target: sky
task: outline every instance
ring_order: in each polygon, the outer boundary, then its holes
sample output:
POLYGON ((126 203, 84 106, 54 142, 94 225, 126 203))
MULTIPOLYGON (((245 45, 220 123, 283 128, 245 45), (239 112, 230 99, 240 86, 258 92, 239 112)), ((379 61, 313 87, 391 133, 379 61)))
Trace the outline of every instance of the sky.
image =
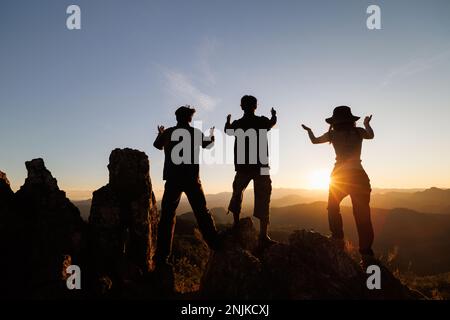
MULTIPOLYGON (((94 190, 106 184, 108 179, 107 165, 110 152, 117 147, 130 147, 145 151, 150 158, 152 182, 157 193, 163 189, 162 173, 163 153, 152 146, 159 124, 169 127, 175 124, 174 110, 181 105, 189 104, 198 109, 194 119, 201 121, 203 130, 215 125, 217 131, 221 131, 228 113, 235 119, 241 116, 240 99, 245 93, 258 97, 258 114, 269 116, 272 106, 278 111, 278 123, 274 135, 279 141, 271 155, 278 162, 272 173, 273 187, 306 188, 317 186, 314 180, 332 171, 335 153, 329 144, 312 145, 299 124, 306 123, 319 135, 328 129, 324 119, 330 116, 335 105, 349 105, 358 116, 373 115, 374 140, 364 142, 362 160, 375 188, 405 188, 450 187, 450 129, 450 1, 388 1, 273 1, 249 0, 131 1, 105 0, 87 1, 42 0, 38 1, 2 0, 0 16, 0 170, 6 172, 14 190, 22 185, 26 176, 25 161, 42 157, 64 191, 94 190), (66 9, 71 3, 81 7, 81 30, 68 30, 66 9), (366 8, 374 3, 381 8, 381 30, 368 30, 366 8)), ((234 173, 233 164, 202 164, 201 176, 206 193, 230 191, 234 173)))

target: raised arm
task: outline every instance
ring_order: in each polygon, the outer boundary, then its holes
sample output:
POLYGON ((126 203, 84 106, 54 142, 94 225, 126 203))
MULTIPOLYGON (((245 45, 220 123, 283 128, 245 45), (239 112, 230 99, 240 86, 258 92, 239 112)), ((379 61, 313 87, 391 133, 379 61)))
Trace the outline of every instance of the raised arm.
POLYGON ((211 127, 213 128, 210 128, 210 136, 208 137, 204 137, 206 136, 202 135, 202 148, 206 148, 209 149, 213 147, 215 139, 214 135, 214 131, 215 127, 211 127))
POLYGON ((159 126, 157 127, 158 131, 158 134, 153 144, 154 147, 160 150, 162 150, 164 146, 164 133, 165 131, 164 126, 159 126))
POLYGON ((234 128, 231 122, 231 115, 230 113, 227 117, 226 124, 225 122, 224 132, 228 135, 234 135, 234 128))
POLYGON ((330 140, 329 133, 327 132, 321 136, 316 138, 312 130, 312 129, 302 124, 302 128, 307 131, 310 139, 313 144, 319 144, 323 143, 330 142, 330 140))
POLYGON ((269 121, 270 127, 269 129, 276 125, 277 121, 276 111, 273 107, 271 110, 271 117, 269 121))
POLYGON ((374 137, 374 132, 370 124, 371 118, 372 120, 372 115, 365 117, 364 122, 365 131, 363 128, 362 131, 362 137, 365 139, 373 139, 374 137))

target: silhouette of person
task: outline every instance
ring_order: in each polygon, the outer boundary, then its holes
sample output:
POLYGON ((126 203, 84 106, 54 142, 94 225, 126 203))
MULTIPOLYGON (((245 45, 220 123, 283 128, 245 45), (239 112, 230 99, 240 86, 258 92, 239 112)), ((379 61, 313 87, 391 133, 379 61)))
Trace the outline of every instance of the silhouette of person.
POLYGON ((158 229, 157 247, 154 260, 156 265, 169 265, 168 260, 171 253, 176 216, 176 209, 179 204, 182 193, 185 193, 196 217, 200 232, 210 248, 214 250, 218 248, 218 235, 213 218, 207 208, 205 196, 199 176, 199 166, 198 157, 200 148, 211 148, 214 143, 214 127, 210 129, 210 137, 205 137, 200 130, 189 125, 196 110, 187 106, 182 106, 175 111, 177 126, 166 129, 162 126, 158 126, 158 135, 153 146, 160 150, 164 149, 165 157, 163 177, 166 182, 161 207, 161 214, 158 229))
POLYGON ((365 128, 357 127, 355 122, 361 118, 354 116, 350 108, 346 106, 339 106, 334 109, 332 117, 326 119, 326 122, 330 124, 330 128, 328 132, 319 137, 315 137, 314 133, 309 127, 302 125, 303 129, 307 131, 310 139, 313 144, 327 143, 328 142, 332 144, 335 150, 336 156, 336 162, 332 172, 329 190, 328 209, 329 226, 333 237, 344 247, 344 236, 342 218, 340 211, 340 203, 346 196, 350 195, 353 207, 353 212, 356 223, 359 239, 359 250, 363 258, 366 257, 373 257, 372 247, 374 236, 370 213, 370 201, 371 187, 369 178, 364 169, 361 163, 361 152, 363 139, 374 139, 374 132, 370 125, 372 115, 365 118, 364 123, 365 128))
POLYGON ((262 247, 269 246, 275 242, 268 237, 269 213, 270 198, 272 189, 271 180, 269 173, 268 154, 268 146, 267 133, 277 122, 276 112, 272 107, 271 112, 272 117, 269 120, 267 117, 254 115, 257 108, 257 100, 254 96, 244 95, 241 100, 241 107, 244 113, 243 117, 231 123, 231 115, 227 115, 227 120, 225 126, 225 134, 235 136, 234 151, 234 162, 236 174, 233 183, 233 191, 228 210, 233 213, 234 221, 234 229, 238 227, 244 192, 252 179, 254 186, 254 216, 260 220, 260 233, 259 240, 262 247))

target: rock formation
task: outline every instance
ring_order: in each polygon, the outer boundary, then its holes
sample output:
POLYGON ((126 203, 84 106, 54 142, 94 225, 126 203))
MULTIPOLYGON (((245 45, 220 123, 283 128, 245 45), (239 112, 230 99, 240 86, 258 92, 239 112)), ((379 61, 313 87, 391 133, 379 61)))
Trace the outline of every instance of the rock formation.
POLYGON ((61 297, 60 293, 68 290, 59 290, 65 287, 64 277, 66 277, 64 267, 65 260, 70 259, 74 265, 80 263, 81 241, 85 224, 80 217, 79 211, 59 188, 56 180, 47 169, 42 159, 35 159, 26 163, 28 175, 23 186, 14 194, 5 187, 6 180, 3 175, 1 186, 2 201, 6 194, 10 198, 9 213, 8 217, 2 217, 2 221, 6 224, 5 231, 2 235, 2 242, 6 272, 11 278, 3 284, 10 289, 12 293, 22 297, 61 297))
POLYGON ((0 208, 2 208, 7 205, 9 204, 9 203, 12 199, 14 193, 11 189, 9 181, 5 173, 1 171, 0 172, 0 208))
POLYGON ((89 238, 90 264, 89 269, 92 275, 91 281, 95 291, 102 295, 110 289, 117 291, 135 285, 143 276, 152 270, 152 258, 154 253, 156 240, 157 210, 149 173, 149 160, 145 153, 130 149, 114 149, 111 154, 109 160, 109 184, 94 192, 89 220, 89 238))
POLYGON ((218 299, 393 299, 413 299, 419 297, 399 282, 385 267, 381 266, 382 290, 369 290, 366 285, 368 276, 355 261, 328 238, 318 233, 307 231, 296 231, 290 237, 288 244, 277 244, 267 249, 263 252, 258 252, 256 244, 256 232, 249 217, 242 220, 238 234, 225 236, 225 250, 213 254, 208 263, 201 285, 201 296, 218 299))
POLYGON ((15 248, 15 244, 12 240, 15 234, 11 230, 12 220, 14 216, 12 205, 14 196, 14 194, 10 187, 6 174, 0 171, 0 251, 2 254, 0 261, 0 274, 7 277, 2 281, 0 281, 0 297, 7 296, 2 292, 13 292, 14 283, 12 279, 14 275, 14 268, 13 264, 10 260, 12 257, 12 253, 18 248, 15 248))

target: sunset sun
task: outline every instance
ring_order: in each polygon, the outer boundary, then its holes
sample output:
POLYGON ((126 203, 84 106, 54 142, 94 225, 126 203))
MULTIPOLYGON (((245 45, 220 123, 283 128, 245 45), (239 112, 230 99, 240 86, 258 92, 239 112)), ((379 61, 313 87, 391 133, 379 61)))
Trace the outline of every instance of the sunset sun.
POLYGON ((312 189, 328 189, 330 181, 330 172, 324 169, 320 170, 316 170, 310 173, 309 176, 309 187, 312 189))

